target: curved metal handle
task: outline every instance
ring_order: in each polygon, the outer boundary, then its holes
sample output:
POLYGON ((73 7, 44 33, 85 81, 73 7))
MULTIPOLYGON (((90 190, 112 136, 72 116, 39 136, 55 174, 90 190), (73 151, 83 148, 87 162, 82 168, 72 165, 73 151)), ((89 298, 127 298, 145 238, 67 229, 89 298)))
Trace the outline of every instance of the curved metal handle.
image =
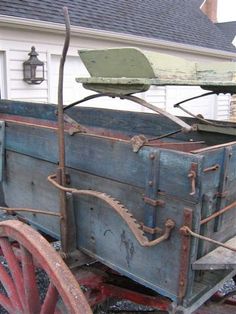
POLYGON ((123 219, 128 226, 138 242, 141 246, 146 247, 151 247, 156 245, 160 243, 169 238, 172 230, 175 226, 175 222, 173 220, 169 219, 166 220, 163 234, 155 240, 149 241, 142 230, 140 224, 138 224, 136 220, 128 210, 118 201, 114 199, 110 196, 104 193, 92 190, 81 190, 73 188, 68 188, 61 185, 56 181, 56 175, 51 175, 48 177, 48 181, 61 191, 68 192, 73 194, 82 195, 89 195, 98 198, 107 204, 114 209, 117 214, 123 219))

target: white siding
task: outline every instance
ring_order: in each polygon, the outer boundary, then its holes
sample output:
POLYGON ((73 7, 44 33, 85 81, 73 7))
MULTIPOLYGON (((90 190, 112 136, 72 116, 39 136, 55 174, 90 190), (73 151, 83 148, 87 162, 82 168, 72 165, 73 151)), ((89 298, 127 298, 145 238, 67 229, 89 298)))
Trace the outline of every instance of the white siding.
MULTIPOLYGON (((64 40, 64 34, 56 34, 37 31, 3 27, 0 34, 0 49, 5 55, 6 65, 6 77, 4 91, 6 97, 16 100, 42 102, 57 102, 57 89, 59 61, 64 40), (28 57, 31 46, 35 46, 36 50, 39 54, 39 59, 45 62, 45 81, 39 85, 29 85, 23 81, 23 71, 22 64, 28 57)), ((74 80, 75 77, 83 76, 87 74, 82 65, 78 55, 78 49, 87 49, 102 48, 128 46, 128 44, 113 40, 98 39, 93 37, 72 36, 65 69, 64 92, 64 103, 67 104, 77 100, 91 93, 80 86, 74 80)), ((148 92, 139 94, 139 96, 144 98, 149 102, 172 113, 176 114, 183 115, 184 113, 173 108, 173 104, 188 97, 194 96, 204 92, 198 87, 183 87, 170 86, 166 87, 151 87, 148 92)), ((214 118, 223 119, 228 117, 229 113, 229 98, 211 96, 203 99, 184 104, 184 106, 194 113, 201 113, 207 118, 214 118)), ((90 102, 85 105, 126 110, 149 111, 139 105, 122 100, 106 98, 101 98, 90 102)), ((180 52, 169 51, 162 49, 161 52, 174 54, 187 59, 195 60, 200 59, 206 61, 215 61, 213 57, 180 52)))
MULTIPOLYGON (((186 113, 179 109, 172 107, 177 103, 188 98, 189 98, 203 94, 207 92, 199 87, 177 86, 167 86, 166 91, 166 110, 169 112, 179 116, 188 116, 186 113)), ((209 96, 194 100, 182 104, 182 107, 185 108, 189 111, 194 114, 202 114, 204 118, 212 118, 212 119, 216 118, 216 96, 214 95, 209 96)))
MULTIPOLYGON (((145 93, 144 94, 144 99, 148 102, 162 109, 166 109, 166 87, 162 86, 151 86, 149 90, 145 93)), ((149 111, 151 110, 146 109, 145 111, 149 111)))
POLYGON ((2 98, 2 99, 7 97, 6 82, 6 73, 5 64, 4 60, 5 62, 5 57, 4 52, 0 51, 0 98, 2 98))
POLYGON ((216 114, 216 119, 219 120, 228 120, 230 117, 230 109, 231 95, 229 94, 223 95, 225 94, 221 94, 217 96, 216 114))
MULTIPOLYGON (((84 89, 81 84, 77 83, 75 80, 76 77, 88 77, 89 75, 79 56, 69 56, 66 60, 64 72, 64 83, 63 94, 64 104, 67 105, 78 100, 95 93, 91 91, 84 89)), ((139 105, 135 104, 128 101, 117 99, 113 99, 106 97, 93 100, 81 105, 84 106, 88 106, 104 108, 111 108, 121 110, 136 110, 140 111, 145 110, 139 105)), ((58 83, 60 55, 51 55, 50 76, 50 102, 57 103, 57 95, 58 83)), ((141 93, 140 96, 144 96, 141 93)))
MULTIPOLYGON (((68 56, 66 60, 64 71, 64 86, 63 90, 64 98, 64 103, 65 105, 69 104, 90 94, 90 92, 82 88, 82 86, 75 81, 75 76, 89 76, 88 72, 78 57, 68 56)), ((59 71, 60 55, 51 55, 50 72, 50 97, 49 101, 53 103, 57 103, 58 81, 59 75, 59 71)))

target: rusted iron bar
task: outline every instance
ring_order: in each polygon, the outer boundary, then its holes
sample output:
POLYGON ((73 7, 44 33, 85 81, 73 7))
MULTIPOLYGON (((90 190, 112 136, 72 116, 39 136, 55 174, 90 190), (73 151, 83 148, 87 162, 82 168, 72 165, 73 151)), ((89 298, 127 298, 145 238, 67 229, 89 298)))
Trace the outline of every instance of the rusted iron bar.
POLYGON ((200 221, 200 225, 202 225, 210 221, 223 214, 229 210, 235 207, 236 207, 236 201, 218 211, 211 215, 200 221))
POLYGON ((145 225, 141 222, 140 224, 142 228, 142 230, 146 233, 148 233, 152 235, 159 233, 159 234, 163 233, 163 230, 162 229, 158 227, 152 228, 145 225))
POLYGON ((147 247, 151 247, 156 245, 159 244, 165 240, 169 239, 171 232, 171 231, 175 226, 175 222, 173 220, 169 219, 167 219, 165 223, 165 226, 163 235, 162 235, 156 239, 148 242, 143 245, 143 246, 147 247))
POLYGON ((200 121, 204 124, 219 127, 224 127, 229 128, 233 126, 231 125, 227 125, 229 126, 220 123, 212 122, 198 115, 193 114, 193 113, 186 109, 181 106, 180 104, 184 103, 188 101, 192 100, 206 96, 217 94, 214 92, 210 92, 208 93, 202 94, 202 95, 190 98, 182 101, 172 106, 175 107, 176 109, 176 107, 180 109, 184 112, 191 116, 200 121))
POLYGON ((202 240, 212 243, 230 250, 236 252, 236 248, 230 246, 220 242, 207 237, 201 235, 194 232, 187 226, 184 226, 180 228, 180 230, 181 234, 186 235, 191 235, 191 236, 199 239, 202 240))
MULTIPOLYGON (((62 54, 60 61, 59 73, 58 92, 58 142, 59 162, 59 166, 57 172, 57 180, 63 187, 66 183, 65 162, 65 150, 64 123, 63 100, 63 82, 64 66, 69 45, 70 39, 70 22, 69 17, 68 10, 65 6, 63 9, 66 29, 66 34, 62 54)), ((61 237, 62 250, 67 252, 69 247, 68 240, 68 225, 66 193, 62 190, 60 190, 60 209, 62 217, 60 225, 61 237)))
POLYGON ((178 107, 182 104, 190 101, 193 100, 197 99, 211 95, 217 94, 214 92, 209 92, 196 96, 192 97, 179 102, 173 105, 174 108, 178 107))
POLYGON ((171 219, 167 219, 165 223, 164 230, 163 234, 158 238, 154 240, 150 241, 147 238, 143 233, 141 226, 129 212, 122 204, 114 199, 110 196, 104 193, 96 191, 90 190, 80 190, 73 188, 68 188, 61 185, 56 181, 56 175, 52 175, 48 177, 48 181, 54 185, 57 188, 62 191, 78 195, 89 195, 98 198, 107 204, 114 209, 119 216, 126 222, 130 229, 141 246, 146 247, 151 247, 156 245, 160 243, 169 238, 172 230, 175 226, 175 222, 171 219))
MULTIPOLYGON (((191 241, 190 237, 186 236, 184 235, 186 234, 182 234, 181 245, 180 265, 179 278, 178 296, 181 300, 185 296, 187 288, 188 276, 189 265, 190 249, 190 241, 191 241)), ((184 225, 185 225, 191 228, 192 226, 192 218, 193 214, 192 213, 192 209, 188 208, 184 209, 183 221, 184 225)))
POLYGON ((111 97, 113 98, 118 97, 122 99, 126 99, 139 104, 149 109, 166 117, 171 120, 183 128, 180 130, 183 132, 190 132, 196 130, 179 118, 161 109, 136 96, 130 95, 121 95, 110 93, 105 93, 103 94, 97 94, 88 96, 83 99, 73 103, 63 108, 66 110, 78 104, 80 104, 86 101, 100 97, 111 97))
POLYGON ((92 100, 96 98, 108 96, 112 97, 116 97, 109 94, 95 94, 87 96, 86 96, 86 97, 80 100, 74 102, 68 105, 63 107, 64 112, 65 111, 75 106, 87 101, 92 100))
POLYGON ((191 166, 190 171, 188 175, 189 180, 190 178, 191 184, 191 192, 188 194, 192 196, 196 194, 196 182, 197 172, 198 164, 196 163, 192 163, 191 166))
POLYGON ((220 126, 220 124, 217 124, 207 120, 202 117, 195 115, 186 109, 181 106, 180 105, 189 101, 197 99, 211 95, 217 94, 214 92, 207 92, 209 93, 204 93, 204 94, 189 98, 179 102, 173 105, 174 108, 178 108, 180 109, 191 116, 204 123, 210 125, 220 126))
POLYGON ((151 138, 148 138, 148 142, 154 141, 164 138, 169 137, 171 136, 182 132, 182 129, 178 129, 178 130, 164 134, 160 136, 151 138))
POLYGON ((220 167, 220 165, 218 164, 216 164, 212 166, 204 169, 203 172, 205 173, 215 171, 219 169, 220 167))
POLYGON ((140 98, 136 96, 130 95, 126 95, 119 98, 124 99, 126 99, 139 104, 149 109, 166 117, 177 124, 182 127, 182 131, 187 133, 193 131, 193 130, 192 126, 189 125, 179 118, 155 106, 140 98))
POLYGON ((162 200, 154 200, 146 196, 143 197, 144 202, 150 205, 155 206, 164 206, 165 204, 166 203, 162 200))
POLYGON ((35 209, 23 208, 12 208, 4 207, 0 207, 0 210, 6 211, 6 213, 8 213, 12 214, 16 212, 26 212, 35 214, 39 214, 52 216, 61 217, 61 215, 62 214, 53 212, 40 210, 35 209))
MULTIPOLYGON (((63 10, 65 22, 66 30, 65 42, 64 43, 62 54, 60 61, 59 73, 58 90, 58 135, 59 157, 59 167, 62 171, 62 175, 65 170, 65 148, 64 127, 64 123, 63 102, 63 86, 64 66, 65 62, 67 53, 69 47, 70 39, 70 22, 69 18, 68 9, 64 6, 63 10)), ((65 185, 65 178, 62 177, 62 185, 65 185)))

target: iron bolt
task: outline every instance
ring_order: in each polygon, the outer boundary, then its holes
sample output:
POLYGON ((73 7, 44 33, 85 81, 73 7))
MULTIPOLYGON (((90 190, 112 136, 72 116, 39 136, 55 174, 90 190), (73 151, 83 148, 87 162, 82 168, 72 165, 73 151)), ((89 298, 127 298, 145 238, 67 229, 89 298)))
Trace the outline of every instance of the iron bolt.
POLYGON ((154 160, 155 159, 155 155, 154 154, 150 154, 150 156, 149 156, 151 160, 154 160))
POLYGON ((149 181, 148 185, 149 183, 149 186, 153 186, 153 181, 149 181))

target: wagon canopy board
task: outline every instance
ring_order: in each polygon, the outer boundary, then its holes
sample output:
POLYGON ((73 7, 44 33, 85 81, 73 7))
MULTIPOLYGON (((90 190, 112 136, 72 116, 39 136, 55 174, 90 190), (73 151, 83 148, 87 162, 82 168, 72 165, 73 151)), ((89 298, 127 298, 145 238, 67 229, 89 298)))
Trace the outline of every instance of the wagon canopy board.
POLYGON ((146 91, 152 85, 185 85, 200 86, 204 89, 211 90, 217 93, 236 93, 236 63, 232 62, 196 62, 190 61, 177 57, 171 55, 147 51, 142 51, 136 48, 113 48, 115 49, 93 50, 80 50, 79 54, 82 60, 91 76, 90 78, 76 78, 77 82, 83 83, 84 87, 101 93, 112 92, 120 94, 128 94, 146 91))

